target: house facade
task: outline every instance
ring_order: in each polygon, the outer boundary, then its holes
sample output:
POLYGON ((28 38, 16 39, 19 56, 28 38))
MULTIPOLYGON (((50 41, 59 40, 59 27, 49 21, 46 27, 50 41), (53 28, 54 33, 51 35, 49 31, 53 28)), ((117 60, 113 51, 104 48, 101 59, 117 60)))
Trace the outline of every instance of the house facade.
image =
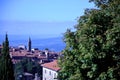
POLYGON ((58 67, 57 60, 55 60, 52 62, 46 63, 42 65, 43 67, 43 73, 42 71, 43 75, 43 79, 41 80, 59 80, 57 79, 58 73, 58 72, 60 69, 60 67, 58 67))

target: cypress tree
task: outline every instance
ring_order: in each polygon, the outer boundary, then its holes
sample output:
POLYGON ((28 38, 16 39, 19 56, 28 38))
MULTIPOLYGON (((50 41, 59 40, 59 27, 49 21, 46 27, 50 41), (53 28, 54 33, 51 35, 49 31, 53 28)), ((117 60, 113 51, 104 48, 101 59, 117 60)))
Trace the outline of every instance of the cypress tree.
POLYGON ((3 43, 3 47, 0 59, 0 79, 3 80, 15 80, 14 77, 14 73, 13 64, 9 54, 9 45, 8 36, 6 33, 5 41, 3 43))

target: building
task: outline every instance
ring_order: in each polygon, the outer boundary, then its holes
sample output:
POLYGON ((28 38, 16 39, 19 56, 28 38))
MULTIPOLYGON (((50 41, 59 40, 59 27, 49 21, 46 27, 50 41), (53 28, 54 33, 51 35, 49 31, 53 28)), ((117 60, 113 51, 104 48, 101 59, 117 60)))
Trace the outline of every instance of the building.
POLYGON ((29 38, 28 45, 28 51, 31 51, 31 47, 32 41, 31 43, 31 38, 29 38))
POLYGON ((18 49, 22 50, 26 50, 26 46, 24 45, 20 45, 19 44, 18 49))
POLYGON ((26 72, 26 74, 25 72, 23 76, 25 80, 33 80, 34 78, 33 74, 29 73, 26 72))
POLYGON ((42 75, 43 73, 43 79, 41 80, 57 80, 58 70, 59 72, 60 68, 57 63, 57 60, 55 60, 52 62, 46 63, 42 65, 43 69, 42 75))
POLYGON ((38 77, 38 73, 35 73, 35 77, 34 80, 42 80, 40 79, 42 78, 38 77))

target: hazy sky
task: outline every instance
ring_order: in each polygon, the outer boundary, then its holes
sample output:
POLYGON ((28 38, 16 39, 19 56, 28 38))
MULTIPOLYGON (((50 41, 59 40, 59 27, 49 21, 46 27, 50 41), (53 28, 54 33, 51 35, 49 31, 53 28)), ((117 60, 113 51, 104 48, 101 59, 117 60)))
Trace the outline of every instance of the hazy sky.
POLYGON ((0 0, 0 35, 3 34, 7 33, 6 32, 11 35, 29 35, 27 36, 34 35, 39 35, 46 36, 44 35, 51 36, 59 36, 66 31, 67 28, 69 28, 73 29, 73 27, 77 22, 76 18, 84 14, 84 10, 87 8, 92 8, 94 7, 93 3, 89 3, 88 0, 0 0))

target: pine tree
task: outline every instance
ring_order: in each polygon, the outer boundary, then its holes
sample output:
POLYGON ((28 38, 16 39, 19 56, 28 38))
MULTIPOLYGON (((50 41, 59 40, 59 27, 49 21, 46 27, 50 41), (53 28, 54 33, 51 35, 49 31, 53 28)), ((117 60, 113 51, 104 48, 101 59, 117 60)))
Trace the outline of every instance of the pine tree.
POLYGON ((9 54, 9 45, 8 36, 6 33, 5 42, 3 42, 3 46, 2 53, 0 59, 0 80, 14 80, 14 73, 13 64, 9 54))
POLYGON ((64 56, 61 58, 60 58, 59 62, 61 69, 60 73, 59 71, 59 76, 60 80, 119 80, 120 78, 120 0, 91 0, 89 1, 93 1, 98 8, 96 9, 86 9, 86 10, 83 16, 82 15, 78 21, 78 25, 76 26, 76 30, 77 31, 73 32, 69 30, 65 33, 65 37, 66 47, 63 52, 62 52, 64 56))

